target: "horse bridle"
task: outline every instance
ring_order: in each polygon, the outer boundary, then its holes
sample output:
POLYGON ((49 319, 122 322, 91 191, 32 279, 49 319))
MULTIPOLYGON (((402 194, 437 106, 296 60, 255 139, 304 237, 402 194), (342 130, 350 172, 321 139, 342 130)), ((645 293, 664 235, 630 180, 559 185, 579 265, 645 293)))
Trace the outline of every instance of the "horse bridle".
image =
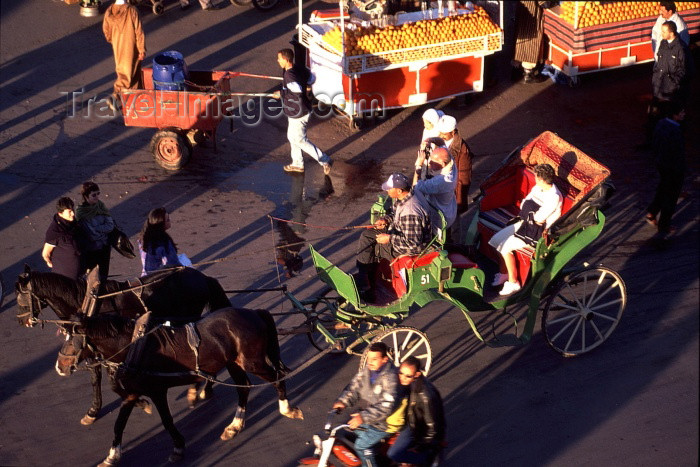
POLYGON ((28 311, 16 315, 18 319, 25 319, 29 314, 30 318, 28 320, 31 325, 36 325, 38 316, 43 308, 42 304, 43 300, 34 293, 31 286, 31 281, 27 281, 25 288, 27 290, 23 290, 22 285, 19 286, 19 293, 17 299, 18 306, 22 308, 28 308, 28 311), (25 295, 29 295, 28 303, 23 303, 25 295))

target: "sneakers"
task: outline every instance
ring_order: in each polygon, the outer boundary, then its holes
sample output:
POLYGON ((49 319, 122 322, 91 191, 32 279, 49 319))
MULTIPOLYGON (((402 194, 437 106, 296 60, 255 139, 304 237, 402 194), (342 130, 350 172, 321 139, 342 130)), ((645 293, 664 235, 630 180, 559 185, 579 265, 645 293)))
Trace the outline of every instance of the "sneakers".
POLYGON ((328 163, 324 163, 320 164, 322 165, 324 173, 324 175, 330 175, 331 169, 331 165, 328 163))
POLYGON ((303 173, 304 171, 304 166, 300 167, 289 164, 282 167, 285 172, 294 172, 303 173))
POLYGON ((503 286, 502 290, 498 294, 504 296, 509 295, 518 291, 522 288, 521 287, 519 283, 515 282, 506 281, 503 286))
POLYGON ((493 280, 491 284, 492 286, 497 287, 505 283, 508 279, 508 274, 496 273, 493 280))

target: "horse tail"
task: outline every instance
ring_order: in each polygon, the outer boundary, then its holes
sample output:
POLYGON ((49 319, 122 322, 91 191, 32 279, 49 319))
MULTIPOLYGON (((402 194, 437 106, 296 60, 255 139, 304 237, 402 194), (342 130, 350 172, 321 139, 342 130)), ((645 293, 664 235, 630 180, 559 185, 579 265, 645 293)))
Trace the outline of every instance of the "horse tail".
POLYGON ((265 323, 268 332, 267 353, 266 357, 275 370, 283 376, 289 371, 289 368, 281 361, 279 344, 276 324, 272 316, 269 311, 263 309, 259 309, 255 311, 265 323))
POLYGON ((223 308, 231 307, 231 303, 223 288, 217 279, 205 275, 205 278, 209 295, 208 305, 208 311, 214 311, 223 308))

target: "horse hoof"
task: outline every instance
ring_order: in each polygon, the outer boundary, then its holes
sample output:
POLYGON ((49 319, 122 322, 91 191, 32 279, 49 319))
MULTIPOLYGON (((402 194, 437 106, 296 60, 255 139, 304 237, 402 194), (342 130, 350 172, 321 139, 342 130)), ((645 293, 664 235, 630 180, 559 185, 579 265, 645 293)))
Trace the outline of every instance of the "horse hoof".
POLYGON ((291 419, 296 419, 303 420, 304 418, 303 413, 300 409, 295 407, 295 408, 290 409, 287 413, 282 414, 291 419))
POLYGON ((81 425, 88 426, 86 425, 91 425, 95 422, 96 418, 96 417, 88 415, 85 415, 80 421, 81 425))
POLYGON ((146 414, 151 415, 153 411, 152 406, 148 401, 144 399, 140 399, 137 403, 136 406, 142 409, 146 414))
POLYGON ((168 462, 173 463, 177 462, 183 459, 184 457, 184 448, 174 448, 168 459, 168 462))
POLYGON ((187 399, 188 405, 190 409, 193 409, 197 400, 197 390, 193 388, 189 388, 187 392, 187 399))
POLYGON ((203 389, 199 394, 199 400, 207 400, 213 397, 213 389, 208 389, 210 390, 203 389))
POLYGON ((227 427, 224 431, 221 436, 221 440, 226 441, 233 439, 233 438, 241 431, 233 428, 227 427))
POLYGON ((119 446, 116 448, 110 448, 110 451, 108 457, 104 459, 98 467, 108 467, 118 465, 120 461, 121 457, 121 447, 119 446))

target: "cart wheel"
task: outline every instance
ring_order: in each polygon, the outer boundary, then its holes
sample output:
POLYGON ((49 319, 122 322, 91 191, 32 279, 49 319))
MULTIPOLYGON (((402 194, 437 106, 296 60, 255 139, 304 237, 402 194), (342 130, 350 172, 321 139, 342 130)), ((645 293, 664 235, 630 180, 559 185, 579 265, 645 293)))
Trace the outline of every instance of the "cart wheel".
MULTIPOLYGON (((344 330, 338 327, 338 322, 334 317, 333 312, 339 305, 338 301, 342 299, 338 296, 331 296, 335 291, 331 288, 326 288, 317 296, 316 301, 310 307, 313 313, 316 314, 316 320, 322 324, 329 330, 335 338, 342 334, 344 330)), ((307 333, 308 340, 317 350, 322 351, 326 350, 329 344, 321 333, 317 331, 307 333)), ((340 343, 336 348, 331 351, 331 353, 339 353, 344 352, 344 344, 340 343)))
MULTIPOLYGON (((432 358, 432 350, 427 335, 418 329, 411 327, 402 326, 388 330, 372 339, 371 343, 379 342, 383 342, 388 345, 391 360, 397 368, 407 357, 412 356, 416 357, 421 363, 422 373, 428 375, 431 368, 432 358)), ((369 350, 368 346, 363 353, 360 368, 364 368, 366 363, 369 350)))
POLYGON ((167 170, 177 170, 184 166, 189 160, 191 155, 192 149, 188 141, 183 135, 176 131, 172 130, 159 130, 153 137, 151 141, 151 150, 154 156, 156 163, 167 170))
POLYGON ((230 3, 237 6, 246 6, 251 4, 252 0, 230 0, 230 3))
POLYGON ((626 305, 626 287, 619 274, 607 268, 597 267, 576 272, 564 278, 547 301, 542 317, 542 329, 549 346, 566 357, 576 356, 587 352, 599 346, 609 337, 618 325, 626 305))
POLYGON ((153 3, 152 10, 155 15, 162 15, 164 11, 164 5, 159 1, 153 3))
POLYGON ((272 9, 278 4, 279 0, 252 0, 253 6, 257 9, 264 11, 267 11, 272 9))

